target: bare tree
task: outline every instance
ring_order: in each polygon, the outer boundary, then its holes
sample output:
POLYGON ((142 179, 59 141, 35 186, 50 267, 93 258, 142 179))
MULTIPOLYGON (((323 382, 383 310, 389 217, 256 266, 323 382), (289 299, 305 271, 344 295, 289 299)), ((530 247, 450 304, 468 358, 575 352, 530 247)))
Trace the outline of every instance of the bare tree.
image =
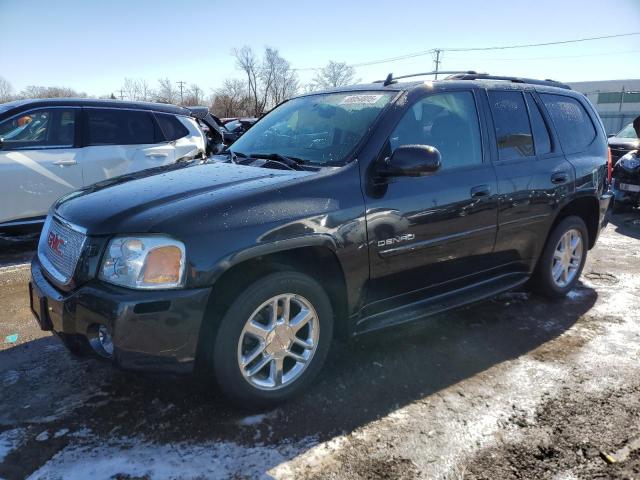
POLYGON ((79 92, 69 87, 48 87, 31 85, 24 88, 19 94, 19 98, 49 98, 72 97, 87 97, 87 94, 83 92, 79 92))
POLYGON ((177 103, 179 95, 173 84, 169 78, 162 78, 158 80, 159 87, 154 96, 154 101, 161 103, 169 103, 173 104, 177 103))
POLYGON ((191 84, 187 90, 186 95, 184 99, 184 105, 191 106, 201 105, 204 101, 205 96, 204 91, 201 87, 196 84, 191 84))
POLYGON ((330 62, 317 72, 312 84, 314 89, 326 89, 339 87, 348 85, 358 82, 355 79, 355 68, 343 62, 328 61, 330 62))
POLYGON ((262 81, 263 79, 266 96, 263 109, 267 106, 272 107, 293 96, 297 93, 299 86, 297 75, 291 68, 289 62, 279 55, 278 50, 266 47, 261 72, 262 81))
POLYGON ((250 115, 252 100, 247 91, 245 83, 241 80, 237 79, 226 79, 222 87, 214 91, 211 100, 211 109, 214 114, 221 118, 228 117, 238 117, 250 115))
POLYGON ((134 101, 138 100, 140 94, 138 82, 136 80, 129 78, 125 78, 123 87, 121 89, 123 93, 125 98, 129 100, 134 101))
POLYGON ((8 102, 13 99, 13 88, 10 82, 5 79, 5 78, 0 76, 0 103, 8 102))
POLYGON ((236 59, 236 66, 245 73, 247 80, 247 93, 252 103, 251 115, 260 116, 267 109, 296 94, 299 86, 297 75, 291 68, 289 62, 282 58, 277 49, 266 47, 261 61, 250 47, 245 46, 240 49, 234 49, 233 54, 236 59))
POLYGON ((236 66, 246 74, 247 78, 247 87, 248 93, 252 100, 253 104, 253 111, 256 116, 258 112, 262 113, 260 110, 260 104, 258 96, 258 88, 259 66, 258 58, 250 47, 245 46, 239 49, 234 48, 232 52, 236 60, 236 66))

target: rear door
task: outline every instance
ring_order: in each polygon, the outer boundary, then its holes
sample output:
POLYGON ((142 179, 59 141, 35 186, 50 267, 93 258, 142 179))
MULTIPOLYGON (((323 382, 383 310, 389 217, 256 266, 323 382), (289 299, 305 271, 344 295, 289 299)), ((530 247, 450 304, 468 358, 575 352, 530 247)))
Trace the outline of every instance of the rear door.
POLYGON ((166 141, 151 112, 146 111, 106 108, 83 108, 83 124, 84 146, 81 160, 85 186, 113 177, 175 162, 175 149, 172 143, 166 141))
POLYGON ((383 184, 366 198, 366 216, 370 253, 370 285, 368 314, 386 310, 428 296, 426 289, 460 279, 468 283, 478 280, 477 275, 493 266, 491 258, 496 232, 496 177, 489 159, 484 156, 482 126, 480 122, 474 92, 470 90, 429 94, 409 107, 389 138, 381 157, 389 157, 394 150, 402 145, 422 144, 434 146, 441 152, 443 167, 433 175, 424 177, 397 177, 383 184))
POLYGON ((498 217, 498 231, 495 250, 498 260, 512 270, 528 272, 532 266, 546 240, 547 233, 558 207, 573 189, 575 177, 573 168, 565 158, 544 111, 532 91, 513 90, 488 90, 488 98, 494 126, 494 164, 498 179, 499 204, 498 217))
POLYGON ((3 147, 0 153, 0 223, 36 218, 46 215, 51 205, 61 196, 82 186, 82 172, 78 164, 79 150, 76 141, 79 108, 70 107, 47 107, 18 114, 0 123, 0 138, 3 138, 3 147))

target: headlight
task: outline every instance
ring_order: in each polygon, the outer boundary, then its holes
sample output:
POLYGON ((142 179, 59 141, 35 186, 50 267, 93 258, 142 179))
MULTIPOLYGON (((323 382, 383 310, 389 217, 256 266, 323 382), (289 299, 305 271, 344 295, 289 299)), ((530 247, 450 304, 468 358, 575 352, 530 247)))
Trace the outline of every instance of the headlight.
POLYGON ((634 169, 640 167, 640 159, 638 159, 638 151, 631 151, 620 158, 619 163, 624 167, 628 169, 634 169))
POLYGON ((136 289, 165 289, 183 287, 185 266, 185 249, 183 243, 163 236, 141 236, 139 237, 116 237, 110 241, 101 266, 99 277, 100 279, 113 284, 136 289))

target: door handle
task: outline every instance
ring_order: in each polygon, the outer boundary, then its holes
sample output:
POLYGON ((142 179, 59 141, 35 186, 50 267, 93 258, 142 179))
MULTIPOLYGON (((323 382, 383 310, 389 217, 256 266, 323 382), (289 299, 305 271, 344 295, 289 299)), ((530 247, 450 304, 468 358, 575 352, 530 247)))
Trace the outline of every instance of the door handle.
POLYGON ((489 196, 491 192, 490 186, 486 185, 480 185, 472 188, 470 192, 471 198, 479 198, 489 196))
POLYGON ((551 177, 551 182, 556 185, 561 184, 567 183, 568 179, 568 174, 565 172, 557 172, 559 173, 554 173, 551 177))
POLYGON ((66 166, 77 165, 77 161, 73 160, 59 160, 52 163, 55 165, 64 166, 66 166))
POLYGON ((150 152, 145 154, 146 157, 168 157, 168 153, 158 152, 150 152))

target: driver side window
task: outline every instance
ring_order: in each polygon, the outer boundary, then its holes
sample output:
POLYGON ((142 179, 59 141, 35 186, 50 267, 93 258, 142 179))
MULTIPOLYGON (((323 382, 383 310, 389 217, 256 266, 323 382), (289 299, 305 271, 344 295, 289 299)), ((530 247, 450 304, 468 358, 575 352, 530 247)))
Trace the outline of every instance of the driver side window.
POLYGON ((449 169, 481 164, 482 160, 481 138, 478 115, 472 92, 465 91, 430 95, 417 102, 409 109, 396 127, 389 140, 391 153, 401 145, 431 145, 439 150, 442 160, 442 169, 449 169))

